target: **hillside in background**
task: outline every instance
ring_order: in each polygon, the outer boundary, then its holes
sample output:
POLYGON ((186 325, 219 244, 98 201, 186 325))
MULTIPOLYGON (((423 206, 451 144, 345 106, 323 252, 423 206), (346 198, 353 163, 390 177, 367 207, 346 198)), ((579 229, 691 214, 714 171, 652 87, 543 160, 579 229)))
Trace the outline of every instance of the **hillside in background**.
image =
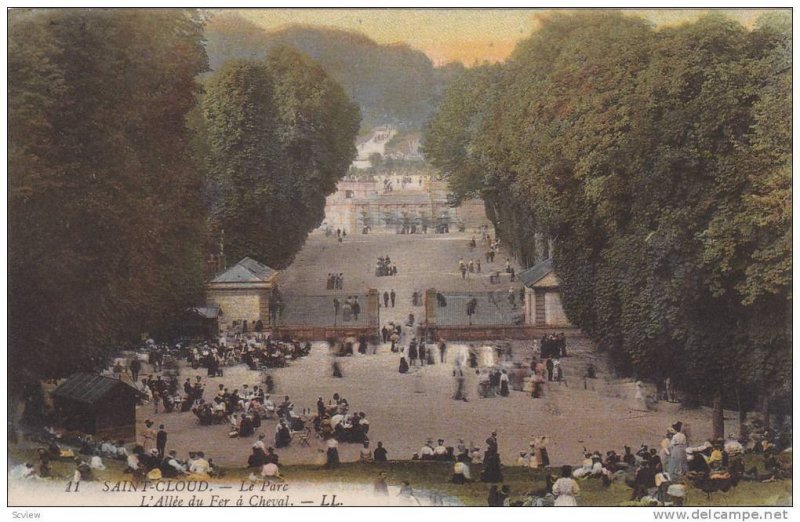
POLYGON ((463 66, 456 64, 436 68, 425 54, 404 44, 381 45, 361 34, 321 27, 291 26, 276 32, 268 32, 237 15, 225 14, 211 18, 206 28, 207 48, 211 69, 216 70, 225 62, 232 59, 261 59, 269 49, 282 45, 290 46, 308 55, 322 65, 326 72, 342 85, 347 93, 361 108, 363 118, 362 129, 368 129, 377 125, 390 124, 409 129, 420 128, 436 107, 450 79, 463 70, 463 66))

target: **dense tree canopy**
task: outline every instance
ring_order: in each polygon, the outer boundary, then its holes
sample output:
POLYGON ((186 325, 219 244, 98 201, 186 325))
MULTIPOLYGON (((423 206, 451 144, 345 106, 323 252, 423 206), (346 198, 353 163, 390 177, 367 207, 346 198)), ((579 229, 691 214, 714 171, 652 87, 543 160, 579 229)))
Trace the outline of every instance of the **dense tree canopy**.
POLYGON ((286 47, 273 49, 266 61, 228 63, 208 82, 206 95, 199 79, 208 69, 203 20, 196 10, 20 10, 10 14, 9 35, 9 356, 18 370, 10 378, 18 383, 104 368, 108 356, 143 333, 166 335, 187 306, 202 303, 206 256, 224 233, 228 257, 253 256, 278 268, 286 265, 300 248, 308 233, 322 221, 325 199, 353 160, 360 115, 343 91, 314 61, 286 47))
POLYGON ((266 61, 232 61, 222 67, 208 82, 203 104, 204 123, 201 127, 207 137, 209 181, 215 188, 212 199, 212 228, 224 233, 226 255, 233 259, 251 256, 277 269, 288 265, 302 246, 309 232, 321 224, 324 217, 325 197, 335 190, 337 180, 344 176, 356 152, 354 141, 359 125, 359 110, 349 100, 339 85, 332 81, 319 66, 306 57, 288 48, 277 48, 270 53, 266 61))
POLYGON ((202 281, 203 208, 200 199, 201 182, 188 159, 185 116, 194 104, 199 90, 195 78, 208 68, 202 41, 202 23, 193 12, 174 10, 53 10, 10 13, 9 40, 9 357, 21 371, 9 374, 16 381, 36 376, 58 376, 95 365, 119 341, 163 325, 179 309, 197 298, 202 281))
POLYGON ((527 264, 548 254, 541 246, 540 234, 553 239, 553 254, 568 317, 608 351, 620 372, 659 380, 669 376, 696 397, 733 398, 740 388, 749 387, 769 397, 786 393, 781 384, 790 380, 791 240, 791 34, 789 20, 779 12, 762 19, 752 32, 716 14, 690 24, 656 30, 643 20, 610 11, 552 15, 531 38, 521 43, 489 84, 482 82, 487 70, 473 69, 453 84, 426 130, 425 153, 442 170, 455 194, 482 193, 499 233, 527 264))
POLYGON ((315 26, 293 25, 274 31, 267 31, 237 14, 225 13, 213 17, 207 25, 208 51, 211 68, 216 71, 228 61, 239 59, 263 60, 269 52, 278 47, 290 47, 308 56, 321 66, 345 91, 360 108, 365 128, 391 123, 402 128, 419 128, 434 110, 440 99, 442 92, 452 76, 464 69, 458 62, 437 68, 423 52, 400 43, 379 44, 360 33, 315 26))

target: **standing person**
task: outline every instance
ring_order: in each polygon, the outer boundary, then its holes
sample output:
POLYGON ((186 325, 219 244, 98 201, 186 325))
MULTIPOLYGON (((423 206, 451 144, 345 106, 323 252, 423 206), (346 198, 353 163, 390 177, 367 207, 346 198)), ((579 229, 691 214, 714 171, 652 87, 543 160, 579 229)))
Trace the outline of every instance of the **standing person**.
POLYGON ((384 343, 388 342, 389 338, 389 332, 386 326, 384 325, 381 330, 382 342, 384 343))
POLYGON ((435 356, 435 347, 431 346, 426 348, 426 353, 427 361, 428 365, 434 365, 436 357, 435 356))
POLYGON ((417 343, 416 338, 413 338, 409 345, 409 361, 410 365, 414 366, 418 355, 417 348, 417 343))
POLYGON ((487 456, 494 455, 498 455, 498 447, 497 432, 493 431, 490 437, 486 439, 487 449, 484 456, 484 461, 487 456))
POLYGON ((500 395, 503 397, 508 397, 510 393, 509 390, 509 378, 506 370, 502 370, 500 377, 500 395))
POLYGON ((460 362, 457 362, 456 366, 453 373, 456 381, 456 391, 454 396, 454 400, 460 400, 466 402, 468 401, 465 384, 466 378, 462 368, 460 362))
POLYGON ((394 289, 392 289, 390 293, 391 306, 394 307, 395 307, 396 294, 394 289))
POLYGON ((163 424, 161 424, 157 433, 156 438, 156 448, 158 452, 159 458, 164 458, 166 445, 167 441, 167 433, 163 424))
POLYGON ((338 468, 340 463, 338 449, 338 442, 333 436, 326 441, 327 449, 327 458, 325 466, 326 468, 331 469, 338 468))
POLYGON ((546 362, 546 368, 548 376, 548 381, 551 382, 553 381, 554 365, 552 358, 548 358, 546 362))
POLYGON ((573 507, 577 506, 576 496, 580 495, 580 489, 576 481, 571 478, 572 472, 572 467, 568 465, 564 465, 561 469, 561 478, 558 479, 553 486, 552 491, 556 497, 555 506, 566 506, 573 507))
POLYGON ((149 419, 145 421, 145 427, 142 434, 142 445, 145 451, 149 451, 154 448, 156 435, 156 431, 152 427, 154 423, 149 419))
POLYGON ((138 380, 138 376, 141 370, 141 362, 135 354, 129 366, 131 371, 132 381, 135 384, 138 380))
POLYGON ((679 421, 672 426, 675 432, 669 444, 669 454, 668 473, 673 481, 677 481, 685 475, 688 471, 688 462, 686 450, 687 446, 687 439, 684 433, 682 432, 683 424, 679 421))
POLYGON ((386 291, 384 291, 383 296, 384 308, 388 308, 389 300, 390 297, 388 292, 386 291))
POLYGON ((424 342, 425 341, 421 339, 418 346, 418 355, 420 362, 420 366, 425 366, 427 360, 426 357, 426 347, 424 342))
POLYGON ((447 346, 444 339, 441 339, 438 346, 440 354, 440 362, 445 364, 446 360, 446 356, 447 346))

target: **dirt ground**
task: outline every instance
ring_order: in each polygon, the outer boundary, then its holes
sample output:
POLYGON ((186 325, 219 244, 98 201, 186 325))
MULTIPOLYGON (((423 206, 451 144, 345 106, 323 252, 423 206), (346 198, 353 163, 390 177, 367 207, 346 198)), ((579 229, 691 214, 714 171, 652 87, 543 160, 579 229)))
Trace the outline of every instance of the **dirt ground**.
MULTIPOLYGON (((512 464, 520 452, 527 449, 532 436, 546 435, 550 438, 549 453, 554 464, 581 462, 583 449, 622 451, 622 446, 657 445, 669 425, 680 419, 689 426, 695 441, 710 432, 710 413, 705 410, 680 411, 680 404, 659 403, 657 411, 638 411, 634 402, 634 382, 610 379, 604 360, 587 340, 569 339, 570 356, 563 363, 569 386, 548 385, 544 398, 535 400, 523 392, 512 392, 508 398, 477 399, 477 376, 468 373, 469 402, 453 401, 452 362, 414 369, 406 375, 398 372, 399 357, 383 344, 376 355, 342 358, 344 379, 332 378, 331 361, 323 343, 316 344, 309 357, 272 372, 277 385, 276 395, 289 395, 298 412, 307 407, 314 411, 318 396, 327 401, 337 392, 348 400, 352 410, 366 412, 371 427, 369 435, 373 445, 382 440, 392 459, 408 459, 429 439, 445 438, 445 444, 455 446, 459 438, 484 449, 486 438, 496 429, 503 463, 512 464), (601 370, 599 379, 588 382, 585 390, 581 377, 590 362, 601 370)), ((475 231, 458 234, 440 235, 403 235, 389 234, 349 235, 342 244, 315 231, 290 267, 280 277, 280 286, 285 296, 326 294, 325 279, 328 272, 344 272, 344 292, 365 292, 369 288, 397 291, 397 306, 381 309, 381 323, 404 320, 410 311, 422 310, 411 306, 411 292, 433 287, 440 291, 482 291, 499 289, 488 282, 489 271, 504 269, 507 255, 498 255, 494 264, 483 263, 482 272, 463 280, 458 271, 458 259, 481 259, 487 249, 475 231), (399 274, 392 277, 375 277, 374 264, 378 256, 388 254, 397 265, 399 274), (478 241, 477 249, 469 249, 469 239, 474 235, 478 241)), ((147 417, 165 425, 169 434, 168 447, 183 453, 201 449, 223 465, 245 464, 254 439, 229 439, 227 426, 200 426, 192 413, 155 414, 149 404, 136 411, 140 428, 147 417)), ((226 369, 224 378, 206 378, 204 370, 183 369, 181 379, 203 374, 209 400, 220 382, 230 389, 259 383, 260 375, 242 365, 226 369)), ((315 463, 323 446, 321 440, 313 439, 309 448, 296 443, 278 452, 283 463, 315 463)), ((514 357, 522 363, 531 359, 531 344, 515 342, 514 357)), ((358 444, 340 444, 342 461, 357 460, 360 448, 358 444)), ((274 441, 275 421, 266 421, 260 430, 274 441)))
MULTIPOLYGON (((583 448, 605 451, 611 449, 621 451, 624 444, 637 448, 641 444, 656 445, 668 427, 678 419, 688 424, 695 441, 711 431, 710 414, 706 409, 680 411, 679 404, 659 403, 657 411, 640 411, 635 407, 633 383, 600 378, 589 382, 584 390, 582 380, 574 378, 591 354, 576 350, 563 363, 567 370, 568 386, 548 382, 544 398, 534 400, 526 393, 512 391, 510 397, 477 398, 477 375, 468 374, 469 403, 451 399, 454 389, 451 363, 414 368, 407 374, 398 373, 399 357, 384 344, 375 355, 340 358, 345 378, 332 378, 331 361, 324 344, 316 344, 309 357, 293 362, 289 367, 273 370, 277 396, 289 395, 297 411, 307 408, 314 410, 318 396, 327 401, 337 392, 347 399, 353 410, 365 412, 370 423, 369 435, 373 445, 382 440, 392 459, 409 459, 428 439, 444 438, 447 445, 456 445, 458 438, 482 448, 491 431, 497 430, 502 461, 511 465, 533 436, 546 435, 550 438, 549 453, 554 464, 581 462, 583 448)), ((217 462, 228 465, 245 464, 255 438, 230 439, 227 426, 200 426, 192 413, 154 413, 151 405, 144 405, 137 410, 139 426, 148 418, 164 424, 169 434, 168 447, 182 453, 203 450, 217 462)), ((207 378, 202 370, 182 369, 182 378, 202 375, 210 399, 220 382, 232 390, 246 384, 259 384, 260 374, 240 365, 226 369, 223 378, 207 378)), ((278 452, 283 463, 316 463, 323 448, 322 440, 312 439, 310 448, 296 443, 278 452)), ((340 444, 340 454, 343 461, 358 460, 359 444, 340 444)), ((260 429, 272 442, 276 421, 267 420, 260 429)), ((517 347, 514 356, 525 359, 526 349, 517 347)))

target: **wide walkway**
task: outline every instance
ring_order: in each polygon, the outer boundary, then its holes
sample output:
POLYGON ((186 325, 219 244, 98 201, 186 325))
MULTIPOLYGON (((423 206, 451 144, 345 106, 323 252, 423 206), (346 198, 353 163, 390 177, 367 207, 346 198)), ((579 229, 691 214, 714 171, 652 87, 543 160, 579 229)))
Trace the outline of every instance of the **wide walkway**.
MULTIPOLYGON (((456 446, 458 438, 483 448, 491 430, 497 430, 502 461, 512 465, 519 452, 527 449, 532 436, 546 435, 551 439, 550 453, 553 463, 580 463, 583 449, 621 451, 623 445, 657 444, 673 421, 682 420, 698 436, 710 433, 710 414, 705 410, 679 411, 679 405, 661 403, 657 412, 638 411, 634 402, 635 384, 611 378, 602 359, 587 340, 569 340, 570 357, 562 361, 570 386, 548 385, 544 398, 535 400, 523 392, 512 392, 509 398, 477 399, 477 375, 468 372, 467 385, 470 402, 453 401, 452 355, 457 348, 451 345, 449 361, 399 374, 399 356, 383 344, 375 355, 342 358, 344 378, 332 377, 331 360, 323 343, 315 344, 310 356, 272 373, 277 385, 276 395, 289 395, 298 412, 307 407, 314 411, 318 396, 327 402, 336 391, 349 400, 352 410, 365 412, 371 424, 370 440, 383 442, 391 459, 408 459, 429 439, 445 438, 446 444, 456 446), (588 383, 585 390, 581 378, 590 362, 600 370, 600 378, 588 383)), ((520 285, 489 283, 489 271, 505 269, 506 257, 500 255, 492 265, 485 262, 487 247, 476 232, 477 249, 468 248, 472 232, 447 235, 415 235, 377 234, 349 236, 341 243, 318 232, 312 235, 292 266, 281 276, 280 285, 285 296, 312 295, 364 294, 368 288, 397 292, 396 307, 381 308, 381 322, 405 320, 410 311, 420 318, 425 309, 411 306, 411 293, 432 287, 445 293, 460 293, 496 291, 500 296, 520 285), (374 270, 376 258, 388 254, 400 272, 394 277, 375 277, 374 270), (457 268, 459 259, 482 259, 482 272, 463 280, 457 268), (344 273, 344 290, 326 291, 326 277, 329 272, 344 273)), ((169 435, 168 446, 185 455, 188 451, 205 450, 215 461, 229 465, 244 465, 254 439, 230 439, 227 426, 200 426, 192 413, 154 414, 152 406, 143 406, 136 411, 140 426, 147 417, 165 425, 169 435)), ((262 376, 242 365, 225 369, 224 378, 204 378, 207 399, 212 398, 219 383, 232 389, 258 384, 262 376)), ((279 452, 282 463, 315 463, 324 449, 321 441, 314 439, 309 447, 296 444, 279 452)), ((532 343, 514 342, 512 351, 517 362, 528 363, 532 352, 532 343)), ((344 461, 358 460, 359 445, 341 444, 340 452, 344 461)), ((267 421, 259 430, 274 440, 275 421, 267 421)), ((206 372, 182 368, 181 381, 206 372)))
MULTIPOLYGON (((423 292, 428 288, 435 288, 441 292, 463 293, 492 291, 505 298, 511 288, 518 294, 522 286, 519 282, 509 283, 506 276, 500 284, 490 284, 489 276, 491 271, 503 271, 506 266, 506 255, 497 255, 494 263, 486 263, 485 254, 490 248, 480 240, 480 232, 469 230, 463 233, 407 235, 377 232, 365 235, 349 235, 340 243, 318 231, 312 234, 291 266, 280 276, 279 287, 288 301, 294 296, 329 295, 332 303, 333 296, 365 293, 371 287, 382 293, 396 291, 396 307, 381 308, 381 324, 391 321, 404 321, 411 312, 420 320, 425 308, 412 306, 413 291, 423 292), (378 257, 388 255, 398 269, 398 276, 380 277, 375 275, 375 265, 378 257), (464 280, 458 269, 459 259, 481 261, 481 273, 468 273, 464 280), (326 290, 327 273, 343 273, 344 285, 342 290, 326 290), (472 250, 469 246, 471 237, 476 237, 477 247, 472 250)), ((510 259, 517 273, 522 268, 510 259)), ((488 311, 488 307, 479 307, 479 312, 488 311)))
MULTIPOLYGON (((502 461, 512 465, 519 451, 526 449, 532 435, 546 435, 551 439, 550 453, 554 463, 580 463, 583 446, 591 450, 622 450, 622 444, 657 444, 668 427, 677 420, 683 420, 697 436, 710 433, 710 413, 706 410, 679 411, 677 404, 660 403, 658 412, 637 411, 633 400, 635 389, 633 383, 611 380, 589 342, 584 340, 570 342, 570 357, 562 360, 569 380, 567 387, 548 383, 544 399, 534 399, 522 392, 512 392, 508 398, 477 399, 477 375, 468 373, 467 386, 470 402, 453 401, 452 359, 455 346, 449 348, 448 363, 415 368, 408 374, 398 373, 399 356, 384 345, 373 355, 340 358, 345 378, 332 378, 330 359, 323 343, 315 344, 310 356, 272 373, 277 385, 276 396, 289 395, 297 410, 308 408, 314 410, 318 396, 327 401, 337 392, 346 398, 354 411, 364 411, 371 424, 370 437, 373 442, 382 441, 393 459, 408 459, 429 439, 445 438, 447 445, 456 445, 458 437, 482 447, 492 430, 497 430, 502 461), (601 368, 600 375, 584 389, 581 378, 589 361, 601 368)), ((229 439, 227 426, 200 426, 192 413, 153 414, 152 406, 146 405, 136 410, 140 426, 147 417, 164 424, 169 434, 168 446, 182 452, 205 450, 217 462, 233 465, 244 464, 255 439, 229 439)), ((260 374, 241 365, 225 369, 225 377, 208 379, 202 370, 182 369, 181 380, 201 374, 206 385, 206 398, 211 399, 219 383, 231 389, 259 384, 260 374)), ((288 463, 315 463, 323 443, 315 438, 309 447, 296 444, 278 452, 282 461, 288 463)), ((357 461, 359 446, 355 444, 340 444, 340 452, 344 461, 357 461)), ((524 360, 531 354, 525 343, 514 343, 514 359, 524 360)), ((259 430, 274 441, 275 421, 266 421, 259 430)))

